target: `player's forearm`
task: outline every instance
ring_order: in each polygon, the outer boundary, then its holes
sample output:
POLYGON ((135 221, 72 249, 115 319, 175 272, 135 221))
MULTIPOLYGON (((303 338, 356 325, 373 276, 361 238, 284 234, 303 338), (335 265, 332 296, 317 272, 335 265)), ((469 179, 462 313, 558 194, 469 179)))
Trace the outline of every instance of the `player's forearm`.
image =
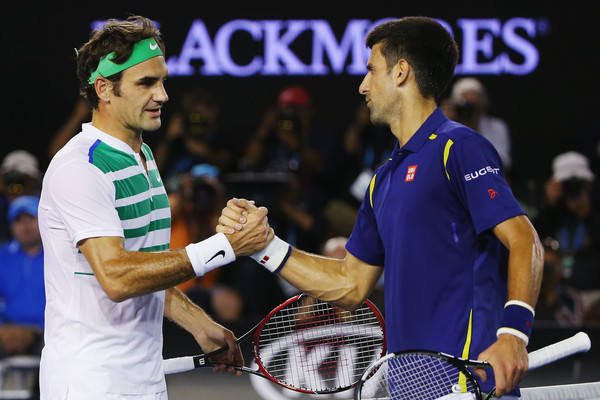
POLYGON ((202 324, 202 322, 210 319, 204 311, 200 307, 195 304, 177 288, 171 288, 165 291, 165 297, 164 316, 194 335, 196 335, 202 324))
MULTIPOLYGON (((508 298, 503 310, 502 317, 497 332, 499 340, 514 340, 513 336, 518 337, 525 345, 529 342, 535 311, 535 307, 540 289, 543 266, 543 250, 537 234, 529 220, 524 216, 518 216, 505 221, 494 228, 494 233, 509 250, 508 283, 508 298)), ((525 352, 524 347, 520 351, 525 352)))
POLYGON ((539 294, 543 269, 543 248, 539 240, 537 233, 529 220, 524 216, 519 216, 510 219, 498 225, 493 231, 496 235, 509 250, 508 281, 508 300, 517 300, 525 302, 534 308, 539 294))
POLYGON ((165 291, 165 300, 164 315, 172 321, 190 333, 196 340, 202 348, 204 352, 210 352, 227 345, 234 347, 235 342, 235 338, 232 333, 218 324, 200 307, 194 303, 183 293, 177 288, 171 288, 165 291), (230 342, 226 342, 229 336, 230 342))
POLYGON ((543 268, 543 248, 534 230, 525 239, 511 246, 509 258, 508 281, 508 300, 519 300, 527 303, 534 309, 539 295, 543 268))
MULTIPOLYGON (((99 237, 86 239, 80 242, 78 246, 91 266, 98 281, 110 299, 117 302, 169 288, 212 270, 235 260, 234 250, 225 236, 220 233, 212 236, 200 242, 190 244, 184 249, 165 252, 147 252, 129 251, 124 248, 124 239, 120 237, 99 237)), ((255 240, 264 247, 264 239, 255 240)), ((251 251, 255 250, 256 246, 250 246, 251 251)))
POLYGON ((107 261, 102 264, 102 268, 97 269, 96 276, 110 299, 117 302, 169 288, 193 278, 196 276, 185 250, 179 250, 161 253, 128 252, 124 250, 121 256, 107 261))
POLYGON ((364 302, 371 292, 372 287, 366 284, 369 279, 361 279, 355 275, 347 265, 347 260, 334 259, 308 253, 294 248, 291 255, 279 273, 284 279, 303 292, 320 299, 337 305, 346 309, 354 309, 364 302))

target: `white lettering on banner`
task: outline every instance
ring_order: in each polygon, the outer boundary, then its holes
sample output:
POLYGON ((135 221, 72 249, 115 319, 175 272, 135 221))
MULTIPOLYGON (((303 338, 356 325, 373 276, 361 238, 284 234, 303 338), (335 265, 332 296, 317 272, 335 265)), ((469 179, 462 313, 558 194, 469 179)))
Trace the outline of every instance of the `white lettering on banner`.
POLYGON ((457 24, 462 31, 462 62, 457 67, 456 74, 499 74, 504 73, 518 75, 525 75, 531 73, 537 67, 539 60, 539 53, 533 44, 517 34, 517 31, 522 30, 531 38, 536 37, 536 25, 534 19, 514 18, 507 21, 503 25, 499 19, 458 19, 457 24), (505 52, 495 55, 495 38, 501 38, 506 46, 521 55, 524 59, 523 64, 517 64, 511 61, 510 56, 505 52), (480 62, 480 54, 489 62, 480 62))
POLYGON ((536 25, 533 20, 524 18, 514 18, 504 23, 502 37, 507 46, 513 49, 517 52, 523 55, 527 55, 523 64, 513 64, 507 54, 503 54, 504 65, 503 69, 506 73, 518 75, 526 75, 534 71, 539 62, 539 53, 534 45, 515 33, 520 28, 526 31, 527 35, 531 38, 536 38, 536 25))
MULTIPOLYGON (((257 25, 247 20, 235 20, 227 23, 220 28, 215 38, 215 43, 216 55, 219 60, 222 67, 222 71, 230 75, 237 76, 250 76, 259 73, 263 65, 262 57, 256 56, 247 65, 237 65, 233 60, 229 51, 231 39, 232 35, 239 31, 247 32, 255 41, 262 39, 263 33, 257 25)), ((221 75, 220 70, 217 69, 209 71, 202 69, 201 73, 205 75, 221 75)))
POLYGON ((488 173, 497 174, 499 174, 500 168, 494 168, 490 166, 485 167, 471 173, 464 175, 465 181, 469 181, 475 179, 488 173))
POLYGON ((314 36, 313 42, 312 61, 311 69, 314 75, 325 75, 329 73, 329 69, 324 62, 324 55, 327 54, 330 61, 333 72, 338 75, 344 72, 344 68, 348 59, 350 54, 353 55, 350 63, 347 67, 348 74, 359 75, 364 73, 365 69, 364 59, 368 59, 368 50, 364 44, 364 36, 372 24, 367 20, 350 20, 341 41, 338 46, 336 38, 327 21, 323 20, 318 21, 313 21, 312 27, 314 32, 320 32, 314 36))
POLYGON ((195 72, 190 63, 194 58, 203 60, 202 73, 206 75, 217 75, 221 74, 222 69, 219 62, 217 62, 217 55, 205 25, 202 20, 195 20, 190 29, 178 57, 172 57, 168 58, 167 63, 170 75, 193 75, 195 72))
MULTIPOLYGON (((373 27, 394 18, 385 18, 373 22, 362 19, 354 19, 347 22, 341 35, 333 30, 329 21, 323 19, 305 20, 256 20, 238 19, 229 21, 220 26, 214 34, 214 41, 203 20, 199 19, 194 20, 177 55, 168 57, 167 64, 171 76, 190 76, 198 74, 212 76, 226 75, 244 77, 255 75, 279 76, 286 75, 364 75, 369 54, 364 42, 366 35, 373 27), (248 37, 257 45, 255 54, 244 64, 238 62, 240 50, 248 51, 246 44, 248 37), (297 54, 295 47, 309 35, 312 48, 297 54)), ((549 31, 548 20, 516 17, 504 21, 498 18, 476 19, 457 19, 455 27, 446 21, 437 19, 457 40, 460 48, 461 60, 456 69, 456 75, 473 75, 500 74, 527 75, 536 70, 540 59, 539 52, 533 40, 549 31)), ((92 26, 97 27, 102 21, 93 21, 92 26)), ((173 45, 169 50, 173 53, 173 45)))

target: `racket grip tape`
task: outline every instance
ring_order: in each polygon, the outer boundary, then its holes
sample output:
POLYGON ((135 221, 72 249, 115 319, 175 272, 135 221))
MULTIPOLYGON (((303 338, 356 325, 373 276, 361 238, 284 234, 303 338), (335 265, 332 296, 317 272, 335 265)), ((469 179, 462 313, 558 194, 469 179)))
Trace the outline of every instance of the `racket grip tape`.
POLYGON ((592 345, 589 337, 585 332, 580 332, 571 337, 538 350, 529 353, 529 371, 576 353, 588 351, 592 345))
POLYGON ((171 358, 163 360, 163 366, 164 374, 170 374, 188 371, 192 370, 196 367, 193 356, 185 356, 183 357, 179 357, 171 358))

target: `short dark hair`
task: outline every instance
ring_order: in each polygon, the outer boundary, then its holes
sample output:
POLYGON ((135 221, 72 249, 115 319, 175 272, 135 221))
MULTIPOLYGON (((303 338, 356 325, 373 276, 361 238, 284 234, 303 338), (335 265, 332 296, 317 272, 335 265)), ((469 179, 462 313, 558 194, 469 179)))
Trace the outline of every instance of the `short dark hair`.
MULTIPOLYGON (((108 54, 115 52, 114 62, 118 64, 123 63, 131 56, 135 44, 143 39, 154 38, 164 54, 165 48, 160 32, 151 20, 141 16, 131 16, 124 20, 110 19, 93 31, 89 41, 78 50, 77 63, 77 75, 79 83, 79 92, 82 97, 87 100, 92 107, 97 109, 99 101, 93 85, 88 83, 91 74, 98 66, 100 59, 108 54)), ((122 71, 106 78, 115 83, 116 92, 122 76, 122 71)))
POLYGON ((454 72, 458 59, 458 46, 448 31, 436 21, 428 17, 416 16, 418 17, 408 17, 383 23, 377 26, 367 35, 366 44, 371 49, 377 44, 381 43, 381 52, 386 60, 386 64, 390 70, 400 59, 404 59, 410 64, 414 71, 417 85, 422 95, 427 98, 434 97, 435 101, 439 101, 444 91, 454 76, 454 72))

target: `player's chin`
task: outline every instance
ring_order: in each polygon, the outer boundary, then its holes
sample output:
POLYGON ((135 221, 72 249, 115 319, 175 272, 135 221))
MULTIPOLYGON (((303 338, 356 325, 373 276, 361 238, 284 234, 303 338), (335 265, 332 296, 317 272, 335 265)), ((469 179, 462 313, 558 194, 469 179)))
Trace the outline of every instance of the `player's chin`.
POLYGON ((145 131, 149 132, 158 130, 161 127, 162 123, 160 117, 155 117, 148 119, 143 122, 143 131, 145 131))

